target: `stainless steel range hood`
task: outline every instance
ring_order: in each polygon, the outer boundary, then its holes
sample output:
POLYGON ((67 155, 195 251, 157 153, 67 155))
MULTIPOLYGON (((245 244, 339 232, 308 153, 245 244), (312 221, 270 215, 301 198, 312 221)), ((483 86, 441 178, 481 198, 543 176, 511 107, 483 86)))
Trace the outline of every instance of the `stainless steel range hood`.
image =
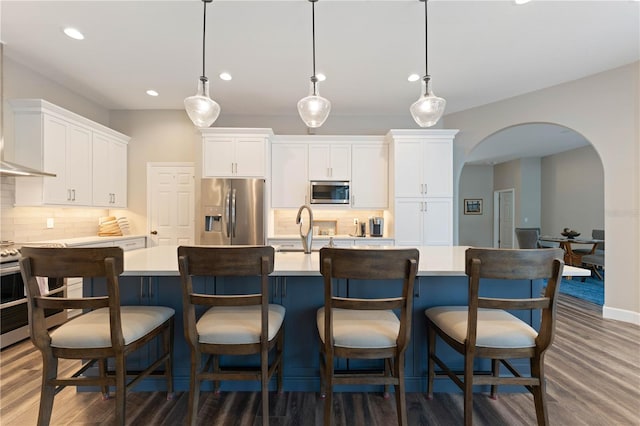
POLYGON ((31 168, 2 160, 0 160, 0 176, 7 176, 22 177, 26 176, 35 177, 40 177, 45 176, 54 177, 57 175, 50 173, 41 171, 31 168))
POLYGON ((44 176, 55 177, 55 174, 45 172, 28 167, 13 163, 4 160, 4 113, 3 109, 4 105, 3 80, 3 43, 0 42, 0 176, 10 176, 19 177, 23 176, 40 177, 44 176))

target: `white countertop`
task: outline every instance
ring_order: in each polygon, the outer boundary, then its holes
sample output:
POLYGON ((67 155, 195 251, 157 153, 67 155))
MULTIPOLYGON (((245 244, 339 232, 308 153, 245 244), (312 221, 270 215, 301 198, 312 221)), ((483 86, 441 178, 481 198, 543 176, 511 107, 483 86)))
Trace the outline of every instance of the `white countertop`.
POLYGON ((137 235, 109 236, 110 237, 95 236, 81 237, 62 239, 48 240, 42 241, 38 241, 35 243, 63 243, 69 247, 78 246, 103 242, 114 241, 119 241, 131 239, 144 238, 147 236, 143 234, 141 235, 139 234, 137 235))
MULTIPOLYGON (((149 248, 130 251, 124 253, 124 276, 179 276, 177 261, 177 246, 158 246, 149 248)), ((468 246, 446 246, 440 247, 426 246, 419 247, 420 259, 418 270, 418 276, 464 276, 464 253, 468 246)), ((319 252, 314 252, 307 254, 300 252, 275 252, 274 276, 320 276, 319 267, 319 252)), ((565 265, 563 276, 590 276, 590 270, 565 265)))

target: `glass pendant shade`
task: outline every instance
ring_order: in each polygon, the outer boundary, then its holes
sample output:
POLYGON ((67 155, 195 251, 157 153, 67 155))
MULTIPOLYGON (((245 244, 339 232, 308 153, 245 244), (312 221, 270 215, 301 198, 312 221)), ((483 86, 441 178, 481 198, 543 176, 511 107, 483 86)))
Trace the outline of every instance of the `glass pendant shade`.
POLYGON ((331 109, 331 104, 329 100, 320 96, 317 87, 317 83, 312 82, 309 96, 303 98, 298 102, 297 106, 299 114, 304 123, 310 128, 316 128, 322 126, 328 117, 331 109))
POLYGON ((419 99, 411 105, 410 110, 412 116, 416 123, 421 127, 430 127, 436 124, 443 114, 446 106, 446 100, 442 98, 435 96, 431 88, 431 84, 429 76, 425 76, 422 82, 421 95, 419 99))
POLYGON ((198 127, 209 127, 218 118, 220 111, 220 105, 210 98, 209 93, 209 83, 205 76, 199 80, 198 87, 196 95, 185 98, 184 103, 187 114, 194 124, 198 127))

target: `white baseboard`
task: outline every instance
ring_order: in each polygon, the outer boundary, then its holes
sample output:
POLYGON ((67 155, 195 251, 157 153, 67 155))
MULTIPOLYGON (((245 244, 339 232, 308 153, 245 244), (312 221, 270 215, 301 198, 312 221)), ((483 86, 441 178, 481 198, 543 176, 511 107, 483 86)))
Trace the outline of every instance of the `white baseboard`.
POLYGON ((637 325, 640 325, 640 313, 621 309, 604 306, 603 309, 603 318, 617 320, 630 323, 637 325))

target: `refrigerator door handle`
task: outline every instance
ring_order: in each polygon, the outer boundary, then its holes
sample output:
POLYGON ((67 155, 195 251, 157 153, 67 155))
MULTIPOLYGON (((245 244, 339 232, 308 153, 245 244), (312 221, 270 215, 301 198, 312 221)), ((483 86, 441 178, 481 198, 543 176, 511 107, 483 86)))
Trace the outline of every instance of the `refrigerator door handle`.
POLYGON ((230 195, 230 190, 226 192, 225 201, 223 212, 225 217, 224 218, 226 225, 226 235, 228 239, 230 237, 231 227, 231 223, 230 212, 231 208, 230 195))
POLYGON ((235 238, 236 236, 236 189, 232 189, 231 208, 232 233, 232 237, 235 238))

